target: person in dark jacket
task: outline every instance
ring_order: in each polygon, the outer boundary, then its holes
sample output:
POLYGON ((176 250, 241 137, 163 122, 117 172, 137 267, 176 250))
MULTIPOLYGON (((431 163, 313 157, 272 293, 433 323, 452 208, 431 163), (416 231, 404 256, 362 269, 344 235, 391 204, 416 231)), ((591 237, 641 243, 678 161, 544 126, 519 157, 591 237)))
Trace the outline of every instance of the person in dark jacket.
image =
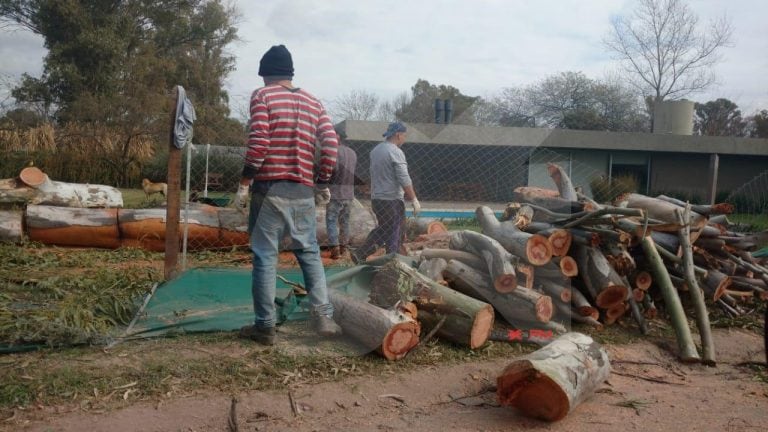
POLYGON ((350 238, 350 222, 351 210, 354 200, 354 185, 357 156, 354 150, 344 144, 346 134, 337 128, 336 130, 340 144, 337 151, 337 158, 336 167, 328 185, 330 190, 331 197, 326 209, 326 226, 328 238, 328 245, 331 250, 331 259, 340 259, 346 252, 350 238))

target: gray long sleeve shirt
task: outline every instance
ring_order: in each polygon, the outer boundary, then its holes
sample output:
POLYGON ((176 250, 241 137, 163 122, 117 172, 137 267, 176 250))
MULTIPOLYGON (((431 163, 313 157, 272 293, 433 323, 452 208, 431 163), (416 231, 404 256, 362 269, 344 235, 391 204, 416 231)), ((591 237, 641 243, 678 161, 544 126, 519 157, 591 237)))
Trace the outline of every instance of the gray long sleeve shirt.
POLYGON ((403 188, 413 185, 409 174, 405 155, 399 147, 392 143, 385 141, 380 143, 371 151, 370 157, 371 167, 370 165, 372 192, 371 195, 372 199, 389 200, 403 200, 404 196, 403 188))
POLYGON ((352 149, 345 145, 340 145, 338 148, 336 166, 329 182, 329 188, 332 200, 350 200, 354 199, 354 183, 357 160, 357 155, 352 149))

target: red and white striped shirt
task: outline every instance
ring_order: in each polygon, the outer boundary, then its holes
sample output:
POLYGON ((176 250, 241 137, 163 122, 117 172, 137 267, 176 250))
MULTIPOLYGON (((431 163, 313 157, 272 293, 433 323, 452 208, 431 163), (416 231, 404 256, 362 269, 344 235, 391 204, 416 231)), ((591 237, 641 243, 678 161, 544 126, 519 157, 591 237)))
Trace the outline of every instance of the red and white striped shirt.
POLYGON ((292 89, 276 84, 272 84, 253 91, 250 103, 250 116, 248 140, 248 147, 245 158, 246 167, 243 174, 255 173, 254 179, 258 181, 287 180, 313 186, 316 178, 319 182, 328 182, 336 163, 338 140, 330 118, 319 100, 307 92, 298 88, 292 89), (318 172, 314 173, 315 165, 316 143, 320 141, 318 172))

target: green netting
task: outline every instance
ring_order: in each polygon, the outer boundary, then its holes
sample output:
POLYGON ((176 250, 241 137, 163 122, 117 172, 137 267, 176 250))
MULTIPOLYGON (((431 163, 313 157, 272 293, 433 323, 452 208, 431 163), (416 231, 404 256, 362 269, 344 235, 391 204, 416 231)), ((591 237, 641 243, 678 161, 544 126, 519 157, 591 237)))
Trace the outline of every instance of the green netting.
MULTIPOLYGON (((127 334, 126 338, 142 338, 194 332, 233 331, 254 321, 251 291, 251 269, 196 268, 185 272, 175 279, 159 286, 127 334)), ((362 298, 367 297, 367 286, 374 268, 365 266, 348 269, 337 267, 325 268, 329 287, 362 298)), ((307 319, 309 315, 309 305, 304 296, 295 296, 290 285, 278 279, 276 299, 278 322, 307 319)), ((290 281, 304 285, 300 269, 278 270, 279 275, 290 281)))

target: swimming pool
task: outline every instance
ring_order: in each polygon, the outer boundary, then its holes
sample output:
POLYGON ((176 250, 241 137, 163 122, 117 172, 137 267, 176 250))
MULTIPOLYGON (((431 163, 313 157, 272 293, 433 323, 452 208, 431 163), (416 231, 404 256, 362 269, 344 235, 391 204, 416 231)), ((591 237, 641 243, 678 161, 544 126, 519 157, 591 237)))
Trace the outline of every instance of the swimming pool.
MULTIPOLYGON (((429 218, 446 220, 465 219, 470 219, 475 218, 475 210, 437 209, 423 209, 419 214, 419 218, 429 218)), ((406 217, 412 217, 413 215, 411 210, 406 210, 406 217)), ((494 212, 497 217, 501 217, 504 212, 494 212)))

